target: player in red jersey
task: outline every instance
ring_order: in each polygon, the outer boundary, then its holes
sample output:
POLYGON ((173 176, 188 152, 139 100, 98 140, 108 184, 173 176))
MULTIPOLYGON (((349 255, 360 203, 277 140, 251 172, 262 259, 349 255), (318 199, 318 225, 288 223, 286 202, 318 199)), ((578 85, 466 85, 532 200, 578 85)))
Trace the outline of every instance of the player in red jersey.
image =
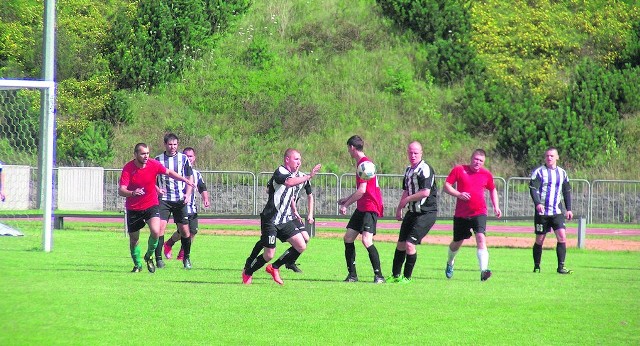
MULTIPOLYGON (((355 260, 356 255, 354 242, 360 233, 362 242, 369 254, 374 273, 374 283, 384 283, 385 280, 382 274, 378 251, 373 243, 373 237, 376 233, 377 218, 383 216, 383 202, 381 193, 376 176, 368 180, 364 180, 356 175, 356 191, 349 196, 341 199, 337 202, 340 206, 340 214, 345 215, 348 206, 355 202, 356 208, 347 225, 344 237, 345 249, 345 257, 349 274, 344 282, 354 282, 358 281, 355 260)), ((349 153, 356 161, 356 167, 364 161, 370 161, 363 152, 364 142, 361 137, 354 135, 347 140, 347 148, 349 153)))
POLYGON ((142 267, 141 254, 139 244, 140 231, 144 226, 146 222, 149 226, 150 232, 147 251, 144 257, 149 272, 155 272, 155 267, 152 256, 158 243, 158 238, 160 230, 159 205, 156 187, 156 177, 161 174, 167 175, 177 180, 183 181, 189 185, 194 185, 190 180, 183 177, 174 171, 166 168, 156 160, 149 160, 149 147, 144 143, 137 143, 134 149, 134 159, 123 166, 119 184, 118 195, 125 197, 126 221, 127 230, 130 238, 130 251, 134 264, 133 272, 140 272, 142 267))
POLYGON ((477 245, 477 255, 481 272, 481 281, 485 281, 491 276, 491 272, 488 268, 489 255, 487 250, 485 234, 486 230, 487 210, 484 193, 485 189, 490 191, 490 197, 496 217, 500 218, 502 214, 499 207, 498 194, 494 184, 492 173, 483 167, 485 162, 486 152, 481 149, 476 149, 471 156, 471 163, 467 165, 459 165, 454 167, 446 178, 444 191, 457 198, 453 224, 453 239, 449 246, 447 264, 445 272, 447 278, 451 278, 453 274, 454 259, 464 240, 470 238, 473 230, 477 245))

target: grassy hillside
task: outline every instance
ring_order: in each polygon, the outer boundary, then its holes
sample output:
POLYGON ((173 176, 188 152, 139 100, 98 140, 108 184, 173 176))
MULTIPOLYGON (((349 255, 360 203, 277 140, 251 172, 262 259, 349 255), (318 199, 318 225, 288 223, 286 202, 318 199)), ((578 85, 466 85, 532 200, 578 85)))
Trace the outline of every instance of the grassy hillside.
MULTIPOLYGON (((352 163, 345 149, 345 140, 353 134, 361 134, 367 143, 365 152, 374 159, 382 173, 401 173, 405 164, 405 147, 410 140, 420 140, 425 148, 425 157, 440 174, 445 174, 454 163, 466 162, 472 148, 483 147, 491 152, 497 145, 491 134, 475 135, 465 128, 455 110, 462 85, 436 86, 433 78, 420 67, 426 57, 420 41, 394 25, 382 15, 374 0, 346 1, 331 0, 320 2, 276 1, 256 2, 201 59, 190 61, 180 83, 166 84, 150 93, 131 93, 131 101, 134 117, 131 123, 114 130, 115 168, 131 157, 131 151, 135 142, 144 141, 151 144, 153 154, 162 151, 161 136, 169 130, 179 135, 182 146, 194 146, 199 152, 200 169, 269 171, 281 162, 281 154, 288 146, 300 149, 308 167, 317 162, 324 164, 326 173, 351 171, 352 163)), ((481 49, 481 57, 500 78, 514 82, 514 74, 522 79, 539 80, 540 85, 562 85, 566 66, 584 54, 609 57, 608 52, 598 53, 598 42, 593 42, 588 52, 581 51, 577 45, 604 25, 592 24, 592 29, 572 31, 571 56, 559 60, 564 63, 552 68, 548 65, 563 52, 566 33, 558 26, 546 25, 543 29, 554 31, 548 35, 557 46, 545 47, 554 53, 544 65, 537 55, 535 59, 496 60, 499 54, 516 54, 513 42, 488 35, 489 23, 483 23, 474 42, 479 48, 485 42, 504 45, 510 49, 481 49), (536 64, 546 73, 536 76, 536 64), (500 69, 505 62, 516 68, 500 69)), ((622 161, 611 160, 598 177, 636 178, 630 163, 640 161, 632 143, 620 143, 622 161)), ((479 23, 482 18, 495 17, 508 23, 510 19, 527 20, 539 26, 545 17, 531 9, 535 15, 518 17, 514 8, 478 6, 474 17, 479 23)), ((517 166, 508 158, 500 158, 492 152, 486 165, 501 176, 516 175, 531 168, 517 166)), ((624 117, 626 132, 637 133, 640 126, 637 112, 624 117)), ((527 49, 525 31, 516 30, 509 35, 523 44, 518 49, 527 49)), ((583 24, 593 17, 605 24, 614 19, 583 15, 583 24)))
POLYGON ((367 141, 365 152, 373 158, 384 173, 400 173, 406 161, 404 151, 409 140, 417 139, 423 142, 427 156, 442 173, 453 162, 467 158, 469 147, 487 144, 474 142, 466 134, 457 134, 454 121, 439 111, 439 106, 450 92, 432 86, 414 75, 412 62, 418 53, 415 41, 395 37, 391 24, 380 16, 373 1, 305 3, 285 1, 268 4, 258 1, 220 42, 218 47, 200 61, 194 61, 180 84, 168 85, 156 94, 133 96, 137 118, 132 125, 119 130, 116 135, 118 158, 127 157, 135 141, 144 140, 153 144, 156 150, 161 150, 161 135, 167 131, 175 131, 180 137, 183 145, 194 145, 200 152, 201 168, 227 169, 270 170, 281 161, 282 152, 288 147, 300 148, 306 161, 324 163, 326 171, 341 172, 351 170, 352 164, 345 148, 346 139, 353 134, 360 134, 367 141), (405 88, 406 92, 398 94, 395 88, 405 88), (141 126, 147 129, 138 135, 141 126))

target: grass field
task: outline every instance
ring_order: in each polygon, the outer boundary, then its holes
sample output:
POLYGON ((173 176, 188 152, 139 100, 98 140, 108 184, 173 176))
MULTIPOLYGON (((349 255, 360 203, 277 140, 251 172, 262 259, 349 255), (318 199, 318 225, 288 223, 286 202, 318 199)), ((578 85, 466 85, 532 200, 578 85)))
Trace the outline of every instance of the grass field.
MULTIPOLYGON (((412 285, 374 285, 368 257, 361 244, 356 244, 360 282, 351 284, 340 282, 346 275, 341 239, 314 239, 299 261, 303 275, 282 270, 285 286, 277 286, 263 270, 255 273, 253 286, 240 284, 240 270, 256 238, 202 235, 196 238, 192 256, 194 268, 189 271, 183 270, 180 261, 170 260, 166 268, 152 275, 147 272, 132 274, 127 240, 118 227, 106 226, 99 230, 90 231, 73 228, 55 232, 52 253, 41 252, 40 227, 25 222, 18 225, 25 237, 0 237, 0 275, 2 282, 0 297, 0 345, 111 344, 115 345, 142 344, 317 345, 458 344, 525 344, 640 345, 640 252, 605 252, 568 249, 568 266, 576 271, 574 275, 562 276, 555 274, 555 251, 544 250, 542 273, 532 274, 530 249, 490 248, 490 266, 495 275, 487 282, 480 282, 475 250, 464 247, 457 256, 455 276, 449 281, 444 276, 446 246, 421 245, 412 285)), ((389 276, 393 252, 393 243, 378 243, 384 274, 389 276)), ((286 248, 282 243, 278 245, 278 254, 286 248)))

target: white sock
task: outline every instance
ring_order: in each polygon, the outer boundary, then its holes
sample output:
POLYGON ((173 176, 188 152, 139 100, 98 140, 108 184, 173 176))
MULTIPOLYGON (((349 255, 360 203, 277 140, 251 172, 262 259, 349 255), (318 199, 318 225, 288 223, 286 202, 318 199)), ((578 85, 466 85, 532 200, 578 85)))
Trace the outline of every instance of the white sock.
POLYGON ((486 249, 478 249, 477 252, 478 261, 479 261, 480 270, 483 271, 488 269, 489 255, 488 250, 486 249))
POLYGON ((452 265, 453 265, 456 254, 457 256, 458 251, 452 251, 449 247, 448 249, 448 259, 447 264, 452 265))

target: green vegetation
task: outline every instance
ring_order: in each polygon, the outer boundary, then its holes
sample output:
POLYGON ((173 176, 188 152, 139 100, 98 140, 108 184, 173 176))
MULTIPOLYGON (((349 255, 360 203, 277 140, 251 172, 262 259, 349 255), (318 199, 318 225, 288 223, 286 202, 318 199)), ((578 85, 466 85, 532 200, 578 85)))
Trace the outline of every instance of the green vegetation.
MULTIPOLYGON (((199 167, 209 169, 265 171, 278 164, 285 147, 299 147, 307 161, 324 163, 324 171, 339 173, 350 171, 353 164, 343 148, 347 138, 356 132, 365 138, 367 151, 382 173, 399 173, 405 164, 404 152, 407 142, 416 138, 424 143, 426 156, 438 173, 446 173, 454 163, 467 161, 471 147, 484 147, 490 154, 488 165, 498 176, 522 175, 541 162, 542 151, 550 144, 559 148, 562 163, 577 178, 638 179, 634 163, 640 161, 637 145, 640 129, 640 10, 632 1, 592 0, 548 1, 380 0, 331 0, 319 2, 280 1, 158 0, 88 2, 84 0, 58 1, 58 46, 69 49, 58 49, 58 163, 71 165, 85 163, 117 167, 130 158, 134 143, 148 142, 156 153, 162 149, 161 135, 169 131, 179 134, 182 144, 194 146, 199 152, 199 167)), ((0 76, 9 78, 38 77, 42 3, 34 0, 10 0, 0 3, 0 76)), ((0 155, 6 157, 23 149, 12 140, 0 140, 0 155)))
MULTIPOLYGON (((495 275, 487 282, 480 282, 475 251, 465 247, 459 252, 454 279, 446 280, 443 273, 446 251, 445 246, 421 246, 412 285, 373 285, 366 252, 357 245, 361 283, 343 284, 345 273, 342 240, 314 238, 299 261, 304 273, 281 272, 286 285, 280 287, 263 271, 255 273, 253 286, 245 287, 240 282, 240 269, 256 238, 200 235, 193 244, 193 269, 185 272, 178 261, 167 261, 167 267, 154 274, 128 272, 132 266, 128 251, 128 241, 119 230, 103 228, 99 231, 75 230, 56 231, 52 253, 41 253, 37 226, 20 225, 25 237, 2 237, 0 244, 3 291, 0 303, 0 343, 4 345, 49 344, 153 344, 180 343, 186 336, 191 344, 249 345, 262 344, 298 345, 320 343, 327 345, 362 344, 466 344, 487 345, 535 343, 548 345, 563 344, 639 344, 640 281, 635 278, 640 255, 636 252, 608 252, 569 250, 574 275, 560 276, 554 272, 555 252, 545 250, 542 274, 530 273, 530 249, 491 249, 491 267, 495 275), (186 319, 197 322, 185 332, 168 324, 186 319), (407 320, 425 321, 417 327, 407 332, 407 320), (559 320, 563 328, 555 328, 559 320)), ((389 272, 393 254, 393 243, 379 243, 383 271, 389 272)), ((279 243, 278 254, 286 248, 279 243)))

